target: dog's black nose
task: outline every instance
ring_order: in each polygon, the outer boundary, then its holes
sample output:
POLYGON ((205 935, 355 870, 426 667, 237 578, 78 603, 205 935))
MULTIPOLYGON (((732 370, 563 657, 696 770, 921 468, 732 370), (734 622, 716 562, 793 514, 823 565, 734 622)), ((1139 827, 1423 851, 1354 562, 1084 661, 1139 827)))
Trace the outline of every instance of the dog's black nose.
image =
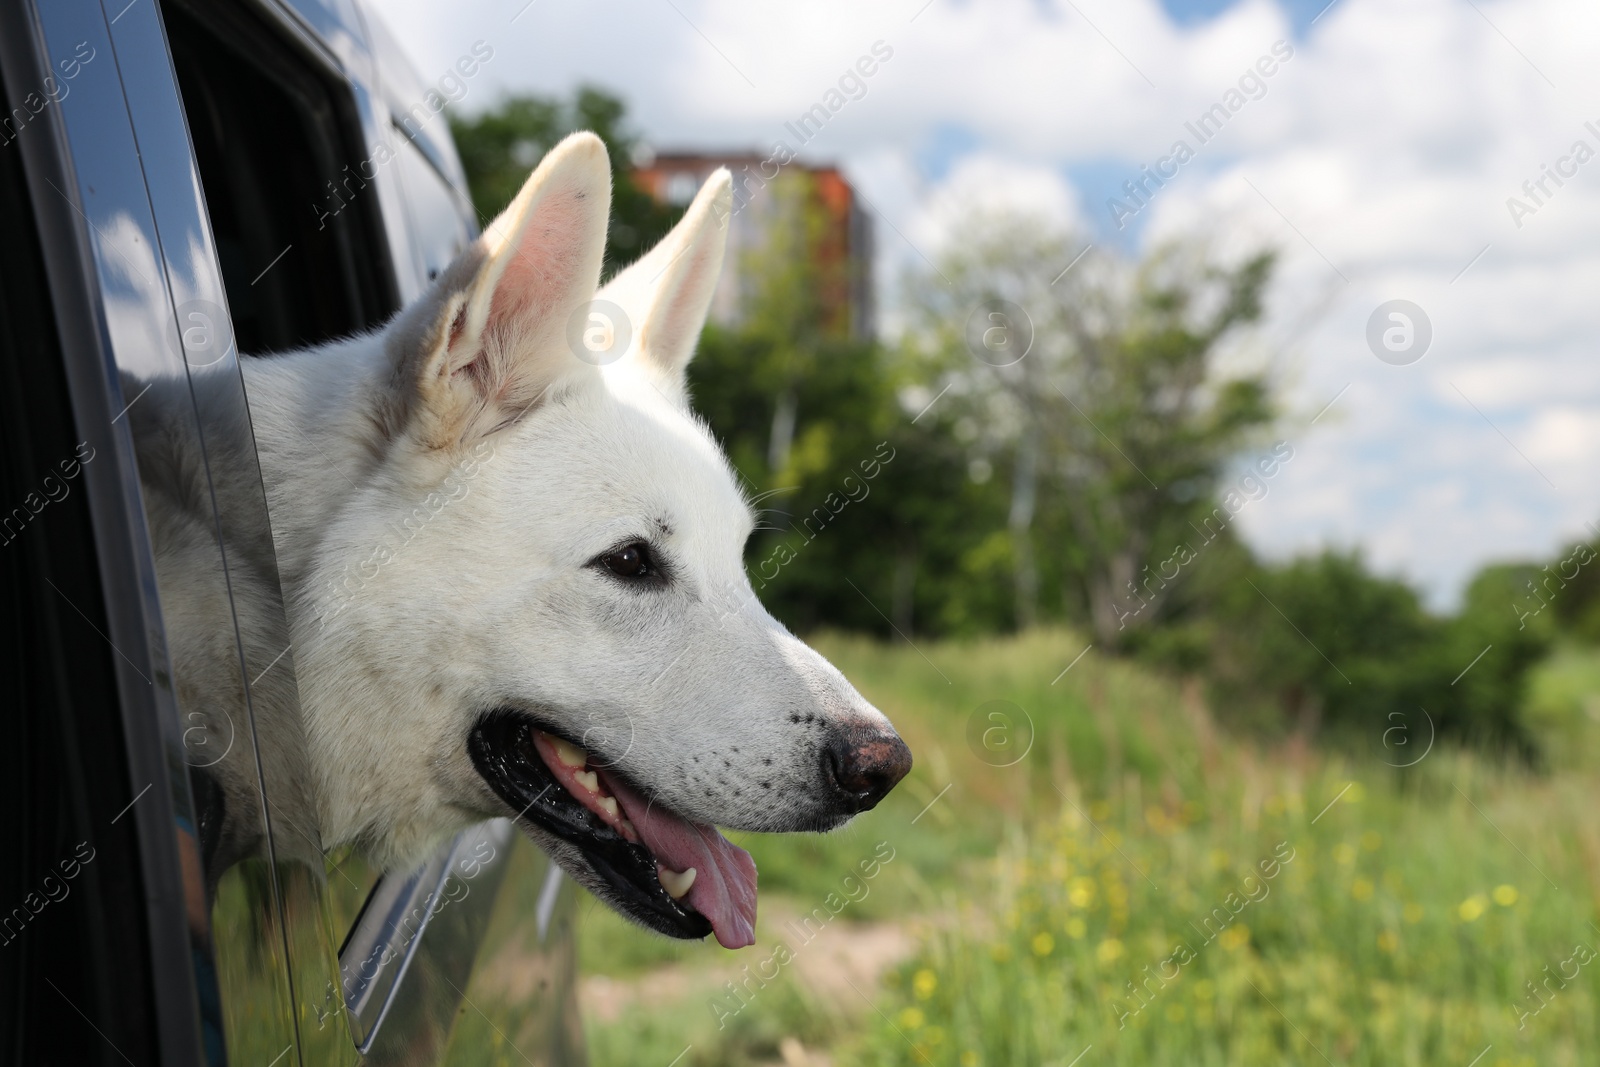
POLYGON ((886 726, 860 724, 835 730, 825 750, 825 770, 834 787, 845 797, 851 810, 855 812, 867 811, 876 806, 911 769, 912 755, 908 747, 894 731, 886 726))

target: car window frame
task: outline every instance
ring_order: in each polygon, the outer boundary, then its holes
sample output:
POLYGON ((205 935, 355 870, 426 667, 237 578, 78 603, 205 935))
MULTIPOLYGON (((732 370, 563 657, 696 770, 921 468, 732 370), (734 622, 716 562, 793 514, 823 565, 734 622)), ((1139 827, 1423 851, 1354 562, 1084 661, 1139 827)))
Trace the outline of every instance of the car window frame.
POLYGON ((84 42, 105 60, 83 64, 69 91, 40 109, 14 147, 22 155, 78 432, 106 459, 82 468, 101 578, 107 642, 119 653, 115 668, 131 792, 123 813, 137 838, 138 882, 144 893, 155 1038, 163 1060, 204 1063, 203 1031, 207 954, 190 939, 185 915, 198 903, 183 876, 184 863, 198 864, 196 845, 183 827, 194 825, 194 807, 183 765, 180 721, 134 447, 117 369, 132 342, 107 315, 105 281, 109 266, 97 243, 96 217, 117 193, 131 202, 147 197, 142 168, 124 169, 137 153, 116 64, 107 15, 99 3, 71 0, 48 5, 15 0, 0 7, 0 64, 12 93, 35 91, 54 70, 57 57, 72 56, 75 42, 84 42), (79 152, 86 137, 108 141, 97 154, 79 152))

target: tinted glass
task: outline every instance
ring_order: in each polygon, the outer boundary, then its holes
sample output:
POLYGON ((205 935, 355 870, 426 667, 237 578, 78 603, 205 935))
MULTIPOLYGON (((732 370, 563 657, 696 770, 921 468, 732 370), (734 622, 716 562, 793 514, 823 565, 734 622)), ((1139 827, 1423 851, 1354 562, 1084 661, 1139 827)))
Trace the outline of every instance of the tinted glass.
POLYGON ((165 7, 168 34, 228 295, 236 339, 241 353, 260 354, 313 344, 375 325, 394 310, 393 283, 379 225, 375 219, 357 155, 345 146, 361 144, 348 103, 293 47, 239 4, 176 5, 165 7))

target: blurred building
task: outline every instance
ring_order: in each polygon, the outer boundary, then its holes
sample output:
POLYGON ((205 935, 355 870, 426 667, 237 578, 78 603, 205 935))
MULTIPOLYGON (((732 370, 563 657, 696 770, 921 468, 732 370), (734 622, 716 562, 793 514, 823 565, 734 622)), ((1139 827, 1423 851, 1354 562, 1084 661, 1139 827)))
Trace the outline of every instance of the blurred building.
POLYGON ((711 172, 726 166, 733 175, 734 206, 722 276, 712 305, 711 318, 721 326, 738 326, 743 322, 759 290, 758 273, 773 255, 809 254, 808 275, 817 286, 823 329, 832 336, 866 339, 876 330, 873 291, 873 242, 870 222, 852 186, 835 166, 808 166, 793 160, 780 165, 774 157, 738 153, 726 154, 675 152, 658 154, 637 166, 633 173, 641 188, 662 203, 686 207, 711 172))

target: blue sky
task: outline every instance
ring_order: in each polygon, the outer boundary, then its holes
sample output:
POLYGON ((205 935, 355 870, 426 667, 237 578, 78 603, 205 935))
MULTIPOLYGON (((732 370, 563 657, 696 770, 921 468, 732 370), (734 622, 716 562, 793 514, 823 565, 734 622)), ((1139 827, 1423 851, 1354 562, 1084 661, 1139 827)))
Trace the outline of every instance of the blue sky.
MULTIPOLYGON (((1162 0, 1162 6, 1179 26, 1188 26, 1211 20, 1235 6, 1238 0, 1162 0)), ((1328 7, 1328 0, 1279 0, 1279 6, 1283 9, 1296 36, 1303 38, 1309 29, 1313 20, 1328 7)))

